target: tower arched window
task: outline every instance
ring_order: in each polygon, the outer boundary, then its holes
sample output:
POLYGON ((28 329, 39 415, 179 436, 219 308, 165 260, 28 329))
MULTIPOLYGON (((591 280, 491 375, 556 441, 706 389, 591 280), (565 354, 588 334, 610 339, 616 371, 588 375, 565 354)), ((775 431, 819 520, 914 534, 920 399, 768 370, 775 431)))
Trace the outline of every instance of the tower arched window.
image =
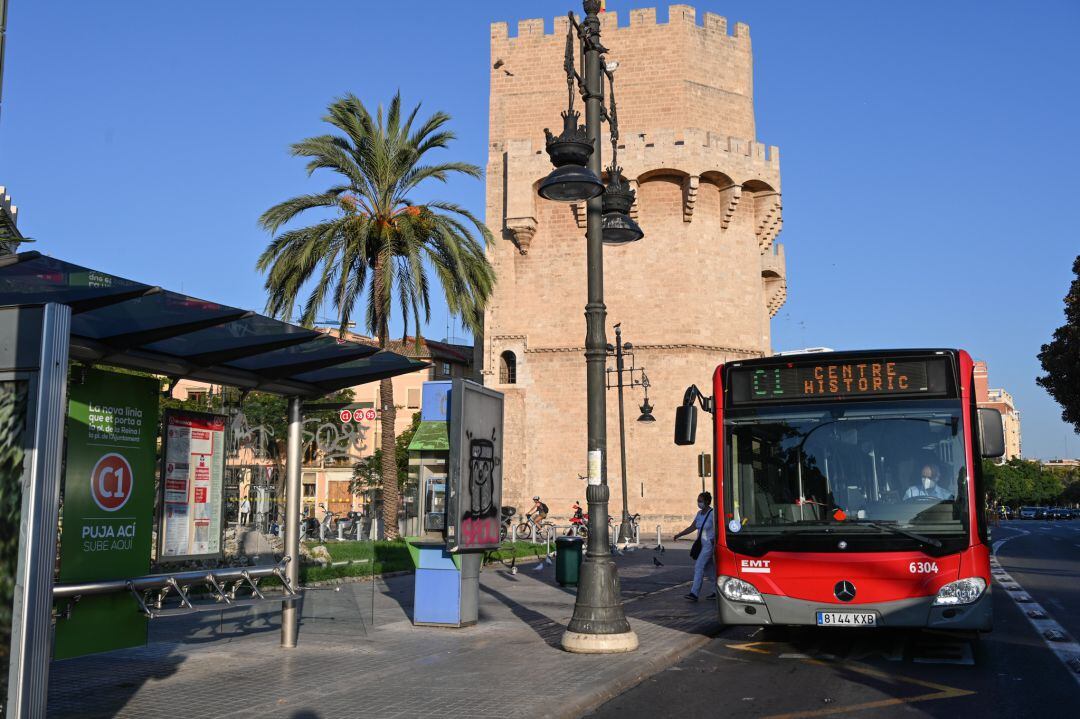
POLYGON ((516 384, 517 372, 517 364, 516 355, 511 351, 504 351, 500 357, 500 384, 516 384))

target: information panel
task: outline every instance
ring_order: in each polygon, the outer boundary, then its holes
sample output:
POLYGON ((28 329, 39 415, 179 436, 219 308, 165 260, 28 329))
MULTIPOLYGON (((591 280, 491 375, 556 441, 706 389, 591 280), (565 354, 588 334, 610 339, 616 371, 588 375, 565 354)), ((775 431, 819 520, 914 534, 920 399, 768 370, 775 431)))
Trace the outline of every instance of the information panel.
MULTIPOLYGON (((131 578, 145 575, 149 569, 153 522, 155 458, 160 383, 156 379, 89 369, 72 372, 67 423, 67 445, 62 514, 59 581, 64 583, 131 578)), ((83 596, 75 609, 66 616, 66 602, 58 602, 54 658, 59 659, 143 644, 147 636, 146 617, 138 611, 129 593, 83 596)))
POLYGON ((449 466, 450 472, 447 505, 446 547, 450 552, 492 549, 500 545, 499 519, 502 495, 503 394, 470 381, 454 378, 451 391, 449 434, 450 445, 449 466))
POLYGON ((919 359, 877 357, 872 359, 856 359, 840 361, 820 361, 808 364, 785 363, 772 366, 733 367, 730 374, 732 404, 749 404, 761 402, 820 400, 822 399, 919 395, 930 396, 942 396, 948 392, 947 376, 950 363, 947 357, 919 359))
POLYGON ((161 509, 158 536, 158 559, 188 559, 222 556, 223 515, 224 437, 226 416, 167 409, 164 417, 161 489, 161 509))

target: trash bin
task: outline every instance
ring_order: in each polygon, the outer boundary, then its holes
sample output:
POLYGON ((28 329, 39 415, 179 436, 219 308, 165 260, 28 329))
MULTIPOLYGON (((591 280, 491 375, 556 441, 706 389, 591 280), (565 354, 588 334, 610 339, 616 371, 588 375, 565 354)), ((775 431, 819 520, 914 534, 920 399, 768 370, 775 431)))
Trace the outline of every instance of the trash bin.
POLYGON ((556 561, 555 574, 557 583, 562 586, 577 586, 579 579, 579 572, 582 559, 583 539, 575 536, 556 537, 556 561))

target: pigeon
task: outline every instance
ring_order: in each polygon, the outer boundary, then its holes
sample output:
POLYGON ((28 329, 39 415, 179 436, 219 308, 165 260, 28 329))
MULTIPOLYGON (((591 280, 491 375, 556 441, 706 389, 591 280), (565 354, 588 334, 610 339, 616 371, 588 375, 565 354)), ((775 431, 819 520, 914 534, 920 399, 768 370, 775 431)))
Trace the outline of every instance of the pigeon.
POLYGON ((653 562, 656 567, 661 567, 665 565, 661 562, 655 557, 653 557, 653 562))
POLYGON ((663 554, 666 550, 665 551, 665 546, 661 544, 657 546, 654 550, 655 551, 661 553, 659 554, 663 554))
POLYGON ((534 571, 540 571, 544 569, 545 565, 543 561, 534 567, 534 571))

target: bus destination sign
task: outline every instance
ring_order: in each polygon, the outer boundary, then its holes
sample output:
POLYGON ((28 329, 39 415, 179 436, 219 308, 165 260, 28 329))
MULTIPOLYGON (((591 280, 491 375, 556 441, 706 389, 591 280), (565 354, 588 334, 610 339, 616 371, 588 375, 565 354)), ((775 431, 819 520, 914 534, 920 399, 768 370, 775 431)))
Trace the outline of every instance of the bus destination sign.
POLYGON ((886 358, 862 359, 804 364, 788 363, 774 366, 733 368, 730 377, 732 402, 739 404, 767 401, 790 401, 906 395, 942 395, 948 390, 946 382, 948 359, 942 358, 910 360, 893 360, 886 358))

